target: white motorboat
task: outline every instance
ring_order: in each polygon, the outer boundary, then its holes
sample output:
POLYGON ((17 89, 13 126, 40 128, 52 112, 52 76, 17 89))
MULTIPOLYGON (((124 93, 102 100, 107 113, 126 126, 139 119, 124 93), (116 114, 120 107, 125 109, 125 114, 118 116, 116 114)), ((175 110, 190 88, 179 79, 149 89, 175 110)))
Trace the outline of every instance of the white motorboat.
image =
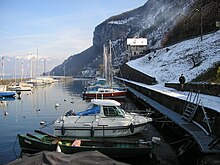
POLYGON ((120 109, 120 103, 114 100, 93 99, 91 102, 92 104, 90 108, 84 111, 76 113, 70 111, 65 114, 57 119, 54 124, 54 135, 59 136, 87 137, 117 137, 133 135, 133 134, 140 133, 144 128, 147 123, 153 120, 149 117, 142 116, 136 113, 129 113, 125 112, 121 107, 120 109))
POLYGON ((85 99, 100 98, 122 98, 126 97, 127 92, 126 90, 122 90, 110 88, 99 88, 96 90, 94 90, 90 88, 88 88, 83 94, 83 98, 85 99))
POLYGON ((11 91, 31 91, 32 89, 31 85, 30 87, 29 84, 21 83, 14 83, 10 85, 9 84, 7 88, 11 91))

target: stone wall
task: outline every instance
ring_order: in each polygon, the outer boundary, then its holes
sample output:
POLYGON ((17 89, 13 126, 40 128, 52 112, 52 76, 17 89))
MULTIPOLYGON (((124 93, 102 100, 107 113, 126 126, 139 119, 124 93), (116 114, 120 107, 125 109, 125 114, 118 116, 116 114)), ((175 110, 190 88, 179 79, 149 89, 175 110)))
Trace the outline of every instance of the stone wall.
MULTIPOLYGON (((203 83, 188 83, 186 84, 185 84, 182 90, 187 91, 197 92, 199 91, 200 93, 214 96, 220 96, 220 84, 203 83)), ((180 85, 179 83, 165 83, 165 86, 171 88, 178 89, 176 90, 181 90, 180 85)))
MULTIPOLYGON (((165 106, 171 110, 182 115, 185 104, 186 106, 186 101, 157 92, 153 90, 152 90, 139 86, 133 84, 125 81, 126 85, 127 85, 143 94, 152 99, 165 106)), ((144 74, 138 71, 133 69, 127 65, 123 65, 121 69, 122 75, 124 75, 122 78, 151 85, 155 84, 157 83, 155 78, 144 74)), ((200 89, 200 93, 208 94, 212 95, 219 96, 219 92, 220 88, 219 84, 196 84, 191 83, 193 84, 186 84, 183 89, 183 90, 188 91, 192 91, 196 92, 200 89)), ((220 136, 220 113, 215 110, 205 107, 206 113, 207 111, 207 116, 212 120, 213 120, 212 126, 212 130, 215 135, 220 136)), ((204 116, 201 105, 199 106, 195 115, 193 119, 194 120, 203 126, 207 130, 209 129, 204 121, 204 116)), ((174 88, 178 90, 180 90, 180 84, 166 83, 165 86, 174 88)))
MULTIPOLYGON (((185 107, 186 103, 186 101, 160 93, 153 90, 148 89, 141 86, 138 86, 128 82, 126 82, 126 86, 127 85, 141 93, 154 100, 168 108, 173 111, 182 115, 184 107, 185 107)), ((214 122, 212 124, 211 122, 212 130, 213 134, 219 136, 220 136, 220 113, 216 111, 209 108, 205 107, 206 112, 208 117, 214 122)), ((207 124, 204 121, 204 116, 201 105, 199 106, 193 120, 197 122, 201 125, 209 132, 207 124)))
POLYGON ((123 76, 121 77, 127 79, 127 80, 131 80, 143 83, 150 85, 155 84, 157 83, 156 78, 149 76, 143 73, 133 69, 127 65, 125 63, 120 69, 123 76))

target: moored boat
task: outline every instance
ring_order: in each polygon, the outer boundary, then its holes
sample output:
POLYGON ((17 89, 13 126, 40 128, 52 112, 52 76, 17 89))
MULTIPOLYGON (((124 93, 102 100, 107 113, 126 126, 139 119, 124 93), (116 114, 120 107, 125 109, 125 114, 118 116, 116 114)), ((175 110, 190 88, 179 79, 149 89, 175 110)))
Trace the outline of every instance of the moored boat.
POLYGON ((4 98, 8 97, 6 98, 11 97, 15 97, 16 96, 16 92, 12 91, 7 91, 7 87, 5 85, 1 85, 0 88, 0 98, 4 98))
POLYGON ((9 84, 7 88, 9 89, 7 90, 14 91, 31 91, 32 89, 32 87, 27 85, 23 86, 25 83, 21 84, 23 83, 14 83, 10 85, 9 84))
POLYGON ((114 74, 113 75, 114 69, 112 63, 112 45, 110 41, 109 44, 110 45, 104 45, 103 48, 103 77, 105 78, 97 78, 95 79, 96 81, 92 83, 87 87, 86 87, 84 92, 83 93, 83 99, 88 99, 107 98, 114 98, 116 99, 121 98, 125 98, 127 93, 127 92, 126 88, 119 87, 119 86, 115 84, 113 80, 114 74))
POLYGON ((2 91, 4 92, 0 92, 0 96, 1 98, 10 97, 15 97, 16 96, 16 92, 10 91, 2 91))
POLYGON ((29 151, 34 152, 45 151, 43 150, 62 152, 66 154, 71 154, 83 151, 92 151, 96 150, 110 157, 146 157, 147 154, 151 154, 152 152, 153 146, 154 146, 152 141, 145 141, 141 140, 135 141, 115 140, 99 139, 77 139, 71 138, 73 139, 54 137, 49 137, 46 135, 42 135, 38 134, 34 135, 28 134, 24 135, 18 134, 19 143, 22 150, 22 151, 29 152, 29 151))
POLYGON ((93 90, 88 88, 83 94, 83 99, 87 99, 100 98, 122 98, 126 97, 127 91, 123 90, 120 90, 112 88, 98 88, 97 90, 93 90))
POLYGON ((144 129, 146 124, 153 120, 149 117, 142 116, 135 113, 130 113, 126 112, 120 107, 120 103, 114 100, 93 99, 91 102, 91 107, 84 111, 76 113, 72 111, 67 112, 66 114, 60 117, 55 121, 54 126, 54 135, 59 136, 83 137, 118 137, 127 136, 139 133, 144 129))

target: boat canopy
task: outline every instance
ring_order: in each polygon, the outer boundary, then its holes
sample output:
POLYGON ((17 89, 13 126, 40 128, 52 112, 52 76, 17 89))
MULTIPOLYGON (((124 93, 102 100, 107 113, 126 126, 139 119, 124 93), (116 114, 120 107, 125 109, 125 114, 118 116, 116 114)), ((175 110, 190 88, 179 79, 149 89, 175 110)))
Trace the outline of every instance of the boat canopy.
POLYGON ((122 105, 118 102, 114 100, 107 100, 97 99, 93 99, 92 98, 91 103, 99 106, 119 106, 122 105))

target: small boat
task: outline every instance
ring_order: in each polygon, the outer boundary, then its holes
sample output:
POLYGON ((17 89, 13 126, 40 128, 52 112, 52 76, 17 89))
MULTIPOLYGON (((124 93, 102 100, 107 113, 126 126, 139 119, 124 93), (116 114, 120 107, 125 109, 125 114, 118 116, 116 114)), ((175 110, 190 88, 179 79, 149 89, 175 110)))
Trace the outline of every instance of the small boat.
POLYGON ((87 88, 87 89, 83 94, 83 99, 87 99, 102 98, 122 98, 126 97, 127 91, 125 90, 121 90, 114 88, 116 89, 112 88, 103 88, 93 89, 87 88))
POLYGON ((10 91, 2 91, 4 92, 0 92, 0 96, 1 98, 10 97, 15 97, 16 96, 16 92, 10 91))
POLYGON ((58 118, 54 123, 54 135, 59 136, 83 137, 118 137, 127 136, 135 134, 142 132, 144 128, 147 123, 152 121, 152 118, 148 117, 142 116, 136 113, 130 113, 126 112, 120 107, 120 103, 114 100, 93 99, 91 102, 90 108, 84 111, 76 113, 72 111, 67 112, 66 114, 58 118))
POLYGON ((112 45, 110 41, 109 44, 110 45, 104 45, 103 50, 103 77, 105 78, 96 78, 96 81, 88 86, 83 93, 83 99, 87 99, 108 98, 112 98, 116 99, 121 98, 125 98, 127 93, 127 90, 124 88, 120 87, 114 83, 113 78, 114 74, 113 76, 114 69, 112 63, 112 45))
POLYGON ((31 91, 32 89, 32 87, 30 86, 26 86, 28 85, 22 86, 25 84, 23 83, 24 84, 20 83, 14 83, 10 85, 9 84, 8 89, 11 91, 31 91))
POLYGON ((112 139, 81 139, 67 138, 53 137, 46 135, 38 134, 34 135, 26 133, 28 134, 24 135, 18 134, 19 143, 22 150, 22 151, 27 152, 38 152, 46 150, 49 151, 54 151, 61 152, 67 154, 72 154, 83 151, 92 151, 96 150, 110 157, 116 158, 117 157, 146 157, 147 155, 152 153, 153 145, 154 145, 152 141, 144 141, 143 139, 136 141, 127 141, 124 139, 118 140, 112 139))
POLYGON ((3 85, 1 85, 0 88, 0 98, 13 97, 17 96, 16 95, 16 92, 12 91, 7 91, 7 86, 3 85))

